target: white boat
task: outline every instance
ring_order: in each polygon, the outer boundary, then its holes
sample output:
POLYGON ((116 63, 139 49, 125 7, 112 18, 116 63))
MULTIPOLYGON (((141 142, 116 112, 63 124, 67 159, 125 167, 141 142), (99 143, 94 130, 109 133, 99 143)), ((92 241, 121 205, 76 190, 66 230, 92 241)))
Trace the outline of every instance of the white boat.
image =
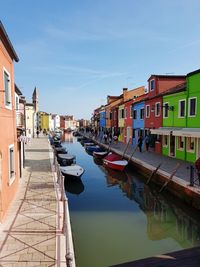
POLYGON ((76 178, 81 177, 81 176, 84 172, 84 170, 81 166, 74 164, 75 165, 67 166, 60 166, 60 169, 62 173, 65 177, 72 177, 76 178))

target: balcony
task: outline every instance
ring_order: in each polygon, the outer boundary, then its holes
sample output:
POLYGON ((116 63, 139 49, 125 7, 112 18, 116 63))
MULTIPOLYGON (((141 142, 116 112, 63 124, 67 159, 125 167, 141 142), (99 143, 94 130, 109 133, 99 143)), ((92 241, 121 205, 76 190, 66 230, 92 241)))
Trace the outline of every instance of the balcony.
POLYGON ((19 128, 24 128, 25 127, 24 116, 20 111, 16 111, 16 127, 19 128))

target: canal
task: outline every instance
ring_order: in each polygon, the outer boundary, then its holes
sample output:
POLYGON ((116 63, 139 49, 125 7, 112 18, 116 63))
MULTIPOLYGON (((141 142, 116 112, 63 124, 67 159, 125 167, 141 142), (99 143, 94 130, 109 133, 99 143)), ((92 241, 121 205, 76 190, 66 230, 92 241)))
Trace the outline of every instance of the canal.
POLYGON ((148 257, 158 254, 171 252, 200 245, 200 217, 198 213, 178 203, 172 197, 157 193, 156 189, 153 185, 147 186, 142 178, 133 169, 128 168, 125 173, 121 173, 107 170, 102 166, 100 162, 94 162, 93 157, 87 154, 81 144, 71 134, 66 134, 63 146, 67 147, 68 153, 76 155, 76 162, 83 167, 85 171, 80 181, 72 182, 70 181, 66 182, 66 194, 69 200, 69 206, 73 235, 77 267, 104 267, 148 257))

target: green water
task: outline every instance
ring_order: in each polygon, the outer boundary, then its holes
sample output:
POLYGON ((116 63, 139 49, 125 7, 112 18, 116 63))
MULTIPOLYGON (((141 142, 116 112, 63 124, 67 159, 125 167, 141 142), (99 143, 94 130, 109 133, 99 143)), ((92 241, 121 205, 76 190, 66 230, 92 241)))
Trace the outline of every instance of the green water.
MULTIPOLYGON (((110 266, 160 254, 176 251, 182 249, 200 245, 200 218, 198 213, 178 204, 168 196, 157 195, 156 190, 145 185, 140 177, 136 175, 134 170, 129 169, 124 173, 111 172, 102 166, 95 163, 92 157, 87 154, 82 146, 75 141, 74 143, 65 143, 70 153, 77 155, 77 164, 81 165, 85 170, 80 182, 76 183, 73 193, 66 192, 69 201, 69 205, 73 235, 77 267, 105 267, 110 266)), ((65 190, 70 191, 72 184, 65 190)))

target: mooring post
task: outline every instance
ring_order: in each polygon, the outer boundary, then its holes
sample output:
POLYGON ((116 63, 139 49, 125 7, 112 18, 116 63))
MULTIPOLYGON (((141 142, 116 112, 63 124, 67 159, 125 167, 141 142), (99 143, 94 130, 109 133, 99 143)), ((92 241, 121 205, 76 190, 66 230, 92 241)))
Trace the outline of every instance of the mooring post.
POLYGON ((190 186, 194 186, 194 168, 191 164, 190 167, 190 186))

